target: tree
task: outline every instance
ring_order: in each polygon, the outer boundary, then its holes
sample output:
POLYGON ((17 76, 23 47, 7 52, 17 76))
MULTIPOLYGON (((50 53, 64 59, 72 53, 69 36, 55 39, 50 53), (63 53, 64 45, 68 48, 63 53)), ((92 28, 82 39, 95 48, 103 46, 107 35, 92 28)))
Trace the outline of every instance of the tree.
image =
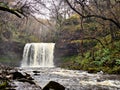
POLYGON ((0 1, 0 9, 1 11, 5 11, 15 15, 20 18, 21 18, 23 14, 25 16, 23 13, 21 8, 18 8, 14 7, 14 8, 9 6, 8 2, 9 3, 10 2, 5 1, 1 0, 3 1, 0 1))
MULTIPOLYGON (((102 28, 103 29, 102 31, 106 32, 108 29, 111 36, 111 42, 112 42, 118 37, 120 36, 117 34, 120 29, 120 11, 119 6, 120 8, 120 2, 116 0, 73 0, 75 1, 69 0, 65 0, 66 2, 72 10, 76 12, 81 18, 81 27, 83 30, 84 26, 83 24, 85 20, 89 21, 87 20, 91 21, 90 20, 93 22, 94 20, 95 22, 100 24, 98 25, 103 27, 102 28)), ((92 37, 89 38, 95 38, 94 34, 92 37)), ((98 27, 100 28, 102 27, 98 27)))
POLYGON ((105 20, 107 20, 113 23, 114 24, 120 29, 120 15, 117 13, 120 13, 120 8, 119 10, 120 4, 120 2, 116 0, 74 0, 74 5, 72 1, 71 3, 71 0, 65 0, 68 5, 69 5, 71 9, 81 16, 83 18, 99 18, 105 20))

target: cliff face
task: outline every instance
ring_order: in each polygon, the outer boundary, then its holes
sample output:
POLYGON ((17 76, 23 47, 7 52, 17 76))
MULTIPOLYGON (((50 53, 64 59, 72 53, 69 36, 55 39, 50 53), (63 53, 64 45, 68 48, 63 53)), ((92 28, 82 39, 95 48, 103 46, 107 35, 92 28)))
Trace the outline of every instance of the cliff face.
POLYGON ((0 42, 0 61, 1 63, 10 65, 19 66, 20 62, 21 58, 22 60, 22 56, 24 45, 23 44, 18 42, 14 42, 4 41, 5 42, 0 42))
POLYGON ((69 56, 78 55, 76 54, 80 53, 80 51, 81 43, 76 43, 72 42, 75 40, 79 40, 81 37, 81 31, 80 30, 78 31, 70 32, 69 30, 65 30, 61 32, 59 38, 56 43, 55 48, 55 63, 58 64, 62 62, 61 59, 62 57, 69 56))
POLYGON ((74 33, 73 35, 68 34, 70 33, 65 32, 63 33, 62 33, 59 39, 56 43, 56 49, 58 53, 59 56, 64 56, 69 55, 67 56, 71 55, 79 53, 78 52, 78 51, 80 44, 72 43, 72 39, 73 40, 80 37, 81 36, 77 35, 74 37, 74 33))

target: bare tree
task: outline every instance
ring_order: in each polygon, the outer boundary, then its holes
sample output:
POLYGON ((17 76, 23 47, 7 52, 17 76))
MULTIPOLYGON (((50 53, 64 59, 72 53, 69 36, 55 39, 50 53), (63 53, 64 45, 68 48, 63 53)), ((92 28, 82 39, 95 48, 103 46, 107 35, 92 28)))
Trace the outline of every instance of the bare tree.
POLYGON ((73 1, 71 0, 65 0, 68 5, 69 5, 71 9, 81 16, 83 18, 99 18, 105 20, 107 20, 113 23, 114 24, 120 29, 120 11, 119 6, 120 8, 120 2, 119 2, 115 0, 74 0, 74 4, 72 3, 73 1))

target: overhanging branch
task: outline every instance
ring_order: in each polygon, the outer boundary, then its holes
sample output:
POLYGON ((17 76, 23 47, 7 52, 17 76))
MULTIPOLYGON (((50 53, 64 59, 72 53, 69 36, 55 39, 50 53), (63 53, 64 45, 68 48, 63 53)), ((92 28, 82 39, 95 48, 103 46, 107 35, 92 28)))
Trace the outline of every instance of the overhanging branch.
POLYGON ((81 16, 84 17, 82 14, 83 13, 81 13, 74 8, 70 3, 68 0, 66 0, 67 3, 71 9, 81 16))
POLYGON ((0 10, 2 11, 6 11, 17 16, 17 17, 21 18, 21 15, 15 10, 4 7, 0 6, 0 10))
POLYGON ((104 17, 105 16, 95 15, 85 15, 87 16, 83 16, 83 18, 89 18, 93 17, 98 18, 105 20, 106 20, 113 22, 119 29, 120 27, 120 23, 117 22, 110 18, 104 17))
POLYGON ((120 30, 120 23, 116 21, 111 18, 110 18, 103 16, 98 15, 94 15, 88 14, 90 15, 84 15, 75 8, 73 7, 69 1, 70 0, 65 0, 67 4, 68 4, 70 8, 82 17, 85 18, 93 18, 91 17, 99 18, 105 20, 109 20, 107 21, 113 22, 120 30))
POLYGON ((81 39, 84 39, 82 40, 86 39, 90 39, 95 40, 99 42, 104 49, 105 47, 102 42, 98 39, 94 37, 86 37, 81 39))

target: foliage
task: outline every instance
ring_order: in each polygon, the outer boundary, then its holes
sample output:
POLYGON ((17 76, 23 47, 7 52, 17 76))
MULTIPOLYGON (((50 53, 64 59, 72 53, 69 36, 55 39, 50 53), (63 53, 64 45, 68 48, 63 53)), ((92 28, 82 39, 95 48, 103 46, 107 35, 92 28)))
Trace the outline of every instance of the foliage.
MULTIPOLYGON (((80 35, 81 37, 73 39, 73 38, 69 41, 67 41, 71 44, 79 45, 80 48, 78 48, 79 53, 75 55, 71 56, 67 56, 63 58, 62 57, 63 63, 61 66, 62 67, 70 69, 77 69, 88 70, 86 71, 94 73, 97 72, 102 71, 106 73, 110 73, 119 74, 120 67, 120 41, 118 40, 114 40, 112 43, 112 36, 109 30, 110 30, 109 25, 105 24, 106 26, 103 25, 97 22, 93 19, 87 20, 87 21, 85 20, 83 24, 84 29, 82 31, 80 24, 73 23, 74 21, 79 22, 79 20, 75 18, 77 18, 77 16, 74 16, 64 21, 63 26, 64 24, 63 31, 66 31, 70 39, 73 34, 74 37, 74 33, 76 35, 80 35), (80 51, 81 47, 83 51, 83 56, 81 56, 81 49, 80 51), (85 38, 87 37, 93 37, 96 39, 85 38), (101 43, 105 46, 103 47, 102 45, 101 47, 101 43), (80 34, 76 34, 76 32, 78 33, 80 34), (82 43, 82 46, 81 45, 82 43)), ((119 33, 120 31, 116 31, 117 34, 115 34, 119 36, 119 33)), ((113 28, 116 29, 118 28, 113 28)), ((104 23, 103 21, 102 23, 104 23)), ((108 23, 107 21, 106 23, 108 23)))
POLYGON ((79 15, 75 14, 73 15, 69 18, 64 21, 63 24, 64 25, 79 25, 80 21, 80 19, 79 15))
MULTIPOLYGON (((69 69, 79 69, 86 70, 90 72, 97 72, 102 70, 103 72, 110 73, 114 73, 118 74, 120 69, 119 67, 120 65, 120 54, 119 50, 120 50, 118 45, 119 45, 120 42, 116 42, 115 44, 115 48, 113 50, 113 48, 111 49, 110 47, 106 48, 99 48, 99 50, 97 50, 93 53, 96 53, 94 54, 95 60, 93 60, 92 56, 91 58, 91 54, 90 50, 85 53, 84 52, 84 57, 83 57, 79 55, 69 57, 63 58, 65 64, 68 64, 68 65, 65 65, 70 67, 69 69), (71 68, 69 65, 69 61, 70 62, 75 62, 71 64, 71 68), (77 64, 74 63, 76 62, 77 64), (73 67, 75 68, 72 68, 73 67)), ((63 68, 64 66, 64 65, 62 66, 63 68)))

